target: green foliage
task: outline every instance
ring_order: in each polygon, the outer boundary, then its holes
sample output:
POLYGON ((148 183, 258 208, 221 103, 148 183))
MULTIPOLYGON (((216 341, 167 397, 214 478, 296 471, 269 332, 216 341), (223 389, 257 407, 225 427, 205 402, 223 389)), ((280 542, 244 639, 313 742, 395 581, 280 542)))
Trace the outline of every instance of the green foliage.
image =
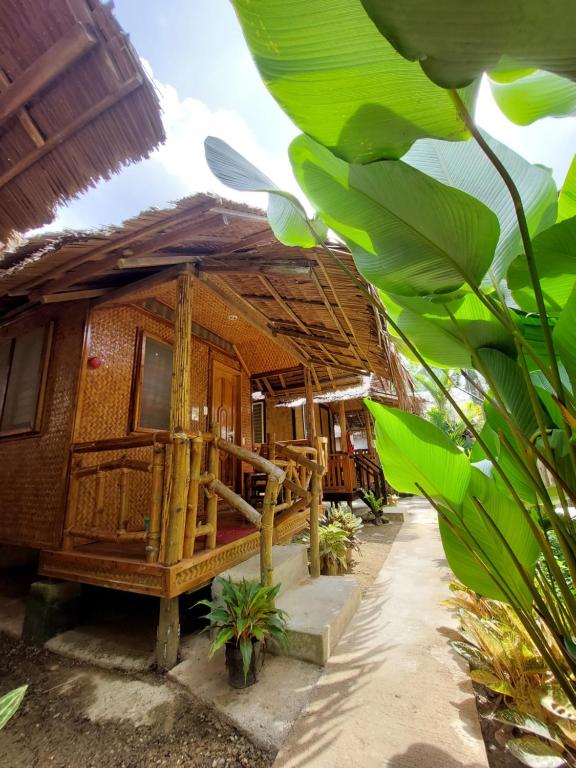
POLYGON ((354 255, 357 267, 368 280, 381 289, 403 296, 416 296, 454 292, 466 282, 480 283, 492 261, 499 236, 499 224, 496 216, 481 202, 455 188, 446 186, 402 161, 389 161, 360 165, 347 163, 307 136, 299 136, 290 145, 290 158, 296 179, 326 224, 344 240, 354 255), (420 205, 413 206, 416 198, 420 205))
POLYGON ((359 0, 238 0, 232 1, 256 64, 265 83, 276 100, 301 130, 329 148, 338 156, 353 162, 368 162, 386 157, 398 158, 419 138, 430 136, 446 139, 464 139, 468 133, 448 94, 431 83, 417 65, 406 61, 378 33, 366 15, 359 0))
POLYGON ((499 82, 496 78, 490 81, 491 90, 495 100, 501 110, 511 121, 521 125, 528 125, 543 117, 550 116, 560 117, 573 115, 576 111, 576 84, 571 80, 546 72, 537 70, 506 82, 499 82))
POLYGON ((419 61, 431 79, 446 88, 460 87, 471 82, 483 72, 500 71, 514 71, 525 68, 543 69, 576 79, 576 54, 569 29, 576 28, 576 8, 572 0, 556 0, 550 3, 543 3, 539 0, 525 0, 519 5, 517 0, 485 0, 481 3, 465 2, 461 0, 440 0, 432 4, 426 0, 362 0, 363 5, 383 35, 410 61, 419 61))
POLYGON ((244 580, 238 583, 218 577, 217 581, 222 584, 222 597, 213 601, 203 600, 196 604, 208 606, 209 612, 205 617, 209 622, 208 629, 218 630, 211 647, 210 656, 225 644, 232 643, 242 652, 244 676, 246 680, 252 656, 254 641, 264 641, 269 637, 282 645, 286 644, 286 613, 274 605, 280 586, 264 587, 257 582, 244 580))
POLYGON ((378 497, 371 489, 361 488, 359 491, 364 501, 368 506, 376 519, 382 519, 383 515, 383 511, 386 505, 384 497, 378 497))
POLYGON ((322 570, 327 572, 331 575, 346 571, 348 570, 347 551, 352 545, 347 532, 337 524, 333 523, 328 523, 319 527, 319 546, 321 562, 323 566, 322 570))
POLYGON ((356 549, 359 549, 358 534, 363 526, 362 519, 354 514, 348 503, 344 502, 340 502, 337 504, 331 503, 329 508, 321 521, 321 526, 328 525, 336 525, 346 532, 350 545, 356 549))
MULTIPOLYGON (((458 611, 462 640, 451 642, 451 647, 471 665, 471 679, 504 698, 505 706, 494 713, 493 718, 514 730, 506 746, 525 766, 547 766, 574 765, 574 748, 576 744, 576 730, 574 723, 576 711, 560 688, 553 683, 554 677, 549 666, 538 650, 513 611, 503 603, 480 598, 460 585, 452 584, 453 597, 446 603, 458 611)), ((549 643, 559 662, 562 663, 553 639, 549 637, 549 643)))
MULTIPOLYGON (((320 217, 349 246, 359 272, 381 290, 380 300, 358 283, 358 290, 387 317, 387 326, 398 349, 422 366, 476 440, 469 458, 441 428, 412 414, 369 403, 377 423, 377 444, 385 474, 397 490, 424 495, 436 508, 446 555, 456 575, 479 594, 506 602, 532 640, 570 704, 576 707, 576 596, 576 523, 569 514, 576 505, 576 273, 576 175, 574 163, 558 198, 549 170, 530 164, 477 129, 473 119, 473 92, 444 91, 425 78, 417 62, 435 83, 451 89, 467 84, 487 70, 517 118, 566 111, 576 66, 573 30, 576 26, 576 4, 571 0, 526 0, 519 15, 517 0, 490 0, 483 4, 448 0, 362 0, 373 24, 358 0, 296 0, 233 0, 254 58, 271 93, 305 134, 294 141, 289 150, 295 176, 320 217), (473 369, 479 378, 486 422, 481 430, 454 398, 436 367, 473 369), (539 97, 526 105, 526 88, 539 97), (474 141, 433 141, 465 138, 469 130, 474 141), (552 546, 550 532, 554 533, 561 558, 552 546), (555 85, 544 94, 542 82, 555 85)), ((531 759, 554 759, 552 755, 533 755, 531 759)), ((532 741, 521 745, 527 756, 532 741)))
POLYGON ((16 712, 20 706, 28 687, 26 684, 0 697, 0 730, 3 728, 16 712))

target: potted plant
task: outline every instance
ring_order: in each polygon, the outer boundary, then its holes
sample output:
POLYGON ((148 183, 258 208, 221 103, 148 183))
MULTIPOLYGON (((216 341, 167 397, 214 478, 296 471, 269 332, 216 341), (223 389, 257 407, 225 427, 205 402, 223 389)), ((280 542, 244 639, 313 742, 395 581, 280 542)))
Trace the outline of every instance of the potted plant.
POLYGON ((280 609, 275 607, 275 602, 280 586, 265 587, 254 581, 233 582, 219 577, 222 588, 221 597, 213 601, 205 600, 199 601, 198 605, 205 605, 210 609, 206 617, 210 623, 207 628, 216 632, 210 651, 210 657, 224 645, 230 685, 235 688, 245 688, 255 683, 263 662, 263 650, 267 638, 271 638, 281 646, 286 645, 286 614, 280 609))
POLYGON ((360 489, 360 492, 364 501, 370 509, 374 517, 374 525, 381 525, 389 522, 388 519, 383 516, 383 510, 385 506, 385 502, 384 498, 376 496, 372 490, 368 489, 360 489))
POLYGON ((347 532, 337 525, 333 523, 319 526, 319 546, 321 562, 321 570, 324 575, 337 575, 348 570, 347 551, 350 546, 350 542, 347 532))
POLYGON ((350 506, 347 502, 340 502, 337 504, 331 504, 325 515, 321 525, 333 524, 336 525, 346 532, 349 544, 346 551, 346 556, 347 564, 351 565, 353 550, 360 551, 360 545, 358 537, 358 533, 363 526, 362 519, 354 514, 350 506))

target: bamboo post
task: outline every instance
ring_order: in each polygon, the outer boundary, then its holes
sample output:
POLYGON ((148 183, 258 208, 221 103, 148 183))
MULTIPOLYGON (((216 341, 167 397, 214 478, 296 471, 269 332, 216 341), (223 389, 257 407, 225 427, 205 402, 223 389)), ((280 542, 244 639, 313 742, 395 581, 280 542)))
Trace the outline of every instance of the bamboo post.
POLYGON ((155 442, 153 450, 152 475, 151 503, 146 546, 146 556, 147 562, 154 562, 158 561, 160 536, 162 503, 163 499, 164 471, 164 448, 155 442))
POLYGON ((306 367, 304 370, 305 386, 306 412, 306 437, 310 444, 310 445, 314 445, 314 441, 316 437, 316 422, 313 397, 312 378, 312 373, 310 368, 306 367))
POLYGON ((192 339, 193 277, 191 272, 187 271, 180 274, 177 279, 177 292, 174 331, 174 344, 171 393, 170 428, 171 433, 182 432, 189 432, 191 428, 191 386, 192 364, 192 339))
POLYGON ((322 496, 322 491, 321 476, 318 472, 314 472, 312 476, 312 485, 311 490, 312 496, 310 506, 310 519, 309 523, 310 531, 310 570, 312 578, 320 577, 319 527, 319 515, 322 496))
POLYGON ((172 463, 172 477, 171 490, 168 507, 166 534, 166 542, 164 560, 164 565, 172 565, 177 563, 182 559, 186 518, 190 464, 190 439, 184 434, 175 434, 173 440, 172 463))
POLYGON ((75 526, 79 492, 79 480, 76 476, 76 472, 82 467, 82 459, 76 457, 72 462, 66 511, 63 542, 63 550, 69 550, 73 549, 73 536, 68 532, 75 526))
POLYGON ((173 437, 172 480, 167 512, 166 529, 166 541, 164 545, 164 564, 169 565, 175 564, 182 558, 188 498, 188 488, 190 468, 190 442, 185 433, 190 431, 191 425, 192 330, 192 309, 193 277, 191 271, 185 271, 178 275, 176 289, 177 293, 174 328, 174 342, 171 389, 170 432, 173 437))
MULTIPOLYGON (((216 548, 218 505, 218 497, 216 493, 211 491, 206 506, 207 524, 212 528, 207 537, 207 545, 210 550, 216 548)), ((220 427, 218 423, 215 423, 212 428, 214 437, 209 446, 207 472, 217 480, 219 479, 219 472, 220 460, 218 446, 218 439, 220 436, 220 427)))
POLYGON ((188 492, 188 497, 186 521, 184 538, 183 557, 188 558, 192 557, 194 550, 197 525, 197 514, 198 508, 203 440, 201 435, 196 435, 191 442, 191 463, 190 480, 188 492))
POLYGON ((276 479, 269 476, 267 483, 264 497, 261 521, 260 544, 260 560, 261 582, 263 586, 273 586, 273 545, 274 523, 274 511, 276 502, 280 488, 280 482, 276 479))
POLYGON ((163 672, 168 671, 174 667, 178 661, 178 657, 180 633, 179 610, 179 597, 170 598, 160 597, 159 620, 157 632, 156 653, 156 661, 159 671, 163 672))
POLYGON ((339 414, 338 416, 341 433, 340 444, 340 449, 343 453, 347 451, 347 443, 346 439, 347 429, 347 424, 345 404, 344 400, 340 400, 338 406, 339 404, 339 414))

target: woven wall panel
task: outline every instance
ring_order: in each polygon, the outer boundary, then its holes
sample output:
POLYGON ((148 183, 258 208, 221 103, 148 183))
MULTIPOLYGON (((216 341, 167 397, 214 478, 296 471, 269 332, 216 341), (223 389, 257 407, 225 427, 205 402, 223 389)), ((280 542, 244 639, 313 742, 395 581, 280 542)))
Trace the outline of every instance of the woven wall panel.
POLYGON ((0 439, 0 540, 10 543, 34 547, 50 547, 58 545, 61 538, 68 455, 83 342, 85 306, 75 305, 71 307, 48 309, 5 331, 2 335, 19 335, 35 324, 43 324, 53 318, 56 324, 47 381, 43 426, 40 436, 0 439))

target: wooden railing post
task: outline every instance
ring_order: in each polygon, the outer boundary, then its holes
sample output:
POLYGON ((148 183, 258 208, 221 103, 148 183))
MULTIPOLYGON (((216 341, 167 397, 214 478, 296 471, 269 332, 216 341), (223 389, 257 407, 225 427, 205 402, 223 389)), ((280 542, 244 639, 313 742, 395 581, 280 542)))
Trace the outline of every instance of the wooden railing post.
POLYGON ((280 482, 276 479, 269 476, 266 487, 263 504, 261 521, 260 544, 260 558, 261 584, 264 586, 273 586, 273 546, 274 524, 274 510, 280 487, 280 482))
POLYGON ((305 396, 306 404, 306 437, 312 447, 316 437, 316 422, 314 406, 312 380, 312 373, 310 368, 306 367, 304 370, 305 396))
POLYGON ((310 505, 310 519, 309 523, 310 531, 310 570, 312 578, 320 577, 319 527, 320 508, 322 496, 322 484, 321 475, 317 472, 313 472, 311 490, 312 495, 310 505))
MULTIPOLYGON (((206 506, 207 524, 212 527, 207 537, 207 544, 208 548, 212 549, 216 548, 217 532, 218 495, 214 492, 210 492, 206 506)), ((219 455, 218 442, 220 435, 220 425, 216 422, 212 427, 213 439, 209 446, 208 464, 207 471, 214 479, 219 480, 219 475, 220 459, 219 455)))
POLYGON ((165 452, 163 447, 155 442, 153 449, 151 500, 149 521, 146 545, 146 556, 147 562, 157 562, 159 554, 160 538, 162 505, 164 488, 164 466, 165 452))
POLYGON ((172 479, 167 512, 166 538, 164 564, 170 566, 182 560, 188 496, 188 490, 190 466, 190 442, 188 436, 182 433, 178 433, 173 436, 172 467, 172 479))
POLYGON ((190 481, 189 485, 186 522, 184 539, 183 558, 191 558, 194 552, 197 523, 197 516, 200 484, 203 441, 201 434, 192 438, 191 445, 191 462, 190 481))

